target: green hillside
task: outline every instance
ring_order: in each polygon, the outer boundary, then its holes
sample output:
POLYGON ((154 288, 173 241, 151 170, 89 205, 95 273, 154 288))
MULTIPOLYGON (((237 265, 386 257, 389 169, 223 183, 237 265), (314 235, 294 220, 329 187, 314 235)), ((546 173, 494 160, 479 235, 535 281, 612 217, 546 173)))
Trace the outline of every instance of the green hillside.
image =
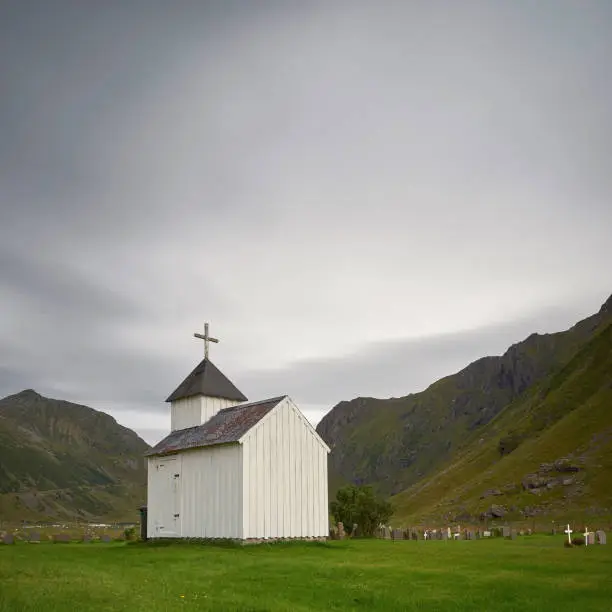
POLYGON ((138 517, 137 508, 145 500, 146 468, 142 454, 150 447, 132 431, 120 425, 108 415, 85 406, 43 397, 31 389, 0 400, 0 520, 75 519, 121 519, 138 517))
POLYGON ((612 302, 611 297, 598 313, 563 332, 532 336, 513 346, 501 357, 487 357, 474 362, 458 373, 436 382, 423 392, 396 399, 382 400, 363 398, 340 403, 322 420, 317 429, 332 449, 330 460, 330 483, 332 489, 345 482, 371 483, 383 494, 396 494, 397 516, 412 520, 426 516, 449 516, 484 512, 494 503, 507 503, 514 513, 551 512, 572 506, 582 510, 592 501, 592 512, 603 512, 608 502, 597 482, 609 467, 599 448, 606 449, 612 377, 612 365, 609 361, 612 302), (533 462, 551 462, 566 456, 592 467, 568 474, 551 469, 555 478, 573 479, 572 483, 558 486, 551 475, 549 487, 522 487, 522 478, 540 467, 533 462), (489 487, 494 493, 480 499, 489 487))
POLYGON ((396 517, 408 521, 419 519, 478 519, 500 514, 513 518, 546 516, 563 518, 612 515, 612 354, 612 323, 606 326, 563 367, 532 388, 528 393, 508 406, 487 426, 467 440, 464 448, 434 474, 395 497, 396 517))

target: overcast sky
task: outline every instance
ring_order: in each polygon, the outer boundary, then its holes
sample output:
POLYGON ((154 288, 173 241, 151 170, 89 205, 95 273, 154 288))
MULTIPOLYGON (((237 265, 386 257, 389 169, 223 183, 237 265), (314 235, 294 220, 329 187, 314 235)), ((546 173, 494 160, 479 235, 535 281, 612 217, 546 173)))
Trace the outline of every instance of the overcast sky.
POLYGON ((153 444, 169 429, 169 406, 163 401, 202 357, 203 345, 191 335, 207 320, 221 344, 211 346, 211 358, 251 400, 288 393, 315 424, 337 401, 363 395, 387 397, 411 393, 487 354, 499 354, 534 331, 557 331, 596 311, 612 291, 612 77, 612 1, 321 1, 317 2, 106 0, 102 2, 1 0, 0 13, 0 397, 28 388, 107 411, 153 444))

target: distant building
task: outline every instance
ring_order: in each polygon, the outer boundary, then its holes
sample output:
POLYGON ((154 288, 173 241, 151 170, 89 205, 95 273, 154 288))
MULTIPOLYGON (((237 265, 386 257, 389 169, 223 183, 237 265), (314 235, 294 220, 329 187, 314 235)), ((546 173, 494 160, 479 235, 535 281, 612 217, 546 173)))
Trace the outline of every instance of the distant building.
POLYGON ((148 508, 147 531, 150 538, 228 538, 237 539, 317 538, 328 536, 328 481, 327 456, 330 450, 292 400, 286 395, 251 403, 208 358, 208 327, 204 336, 196 335, 205 340, 206 356, 167 399, 171 406, 171 433, 148 452, 148 508))

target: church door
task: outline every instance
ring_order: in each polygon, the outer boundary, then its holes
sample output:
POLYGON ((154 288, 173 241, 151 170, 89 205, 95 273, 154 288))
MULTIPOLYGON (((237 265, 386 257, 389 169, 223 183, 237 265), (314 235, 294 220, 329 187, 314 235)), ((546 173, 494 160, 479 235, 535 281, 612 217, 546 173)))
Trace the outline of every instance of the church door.
POLYGON ((162 507, 160 531, 159 535, 162 537, 180 537, 182 532, 181 525, 182 521, 181 512, 181 457, 180 456, 166 457, 159 461, 157 468, 159 473, 159 480, 163 490, 162 501, 162 507))

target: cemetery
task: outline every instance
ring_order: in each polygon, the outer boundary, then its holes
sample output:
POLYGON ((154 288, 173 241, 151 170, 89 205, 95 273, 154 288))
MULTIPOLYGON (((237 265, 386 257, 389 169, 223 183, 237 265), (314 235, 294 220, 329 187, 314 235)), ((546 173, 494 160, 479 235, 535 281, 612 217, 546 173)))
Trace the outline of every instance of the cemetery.
POLYGON ((0 540, 0 610, 41 610, 48 612, 72 609, 105 610, 168 610, 188 605, 197 610, 332 610, 481 609, 520 610, 609 610, 612 588, 608 570, 612 561, 612 547, 606 546, 606 530, 569 525, 557 533, 532 533, 528 530, 502 526, 485 529, 452 525, 432 528, 381 526, 372 538, 360 537, 358 524, 346 530, 341 523, 332 528, 327 542, 287 541, 246 546, 238 542, 202 543, 196 540, 175 541, 128 539, 120 532, 95 534, 31 529, 2 532, 0 540), (567 539, 580 537, 586 544, 566 549, 567 539))

